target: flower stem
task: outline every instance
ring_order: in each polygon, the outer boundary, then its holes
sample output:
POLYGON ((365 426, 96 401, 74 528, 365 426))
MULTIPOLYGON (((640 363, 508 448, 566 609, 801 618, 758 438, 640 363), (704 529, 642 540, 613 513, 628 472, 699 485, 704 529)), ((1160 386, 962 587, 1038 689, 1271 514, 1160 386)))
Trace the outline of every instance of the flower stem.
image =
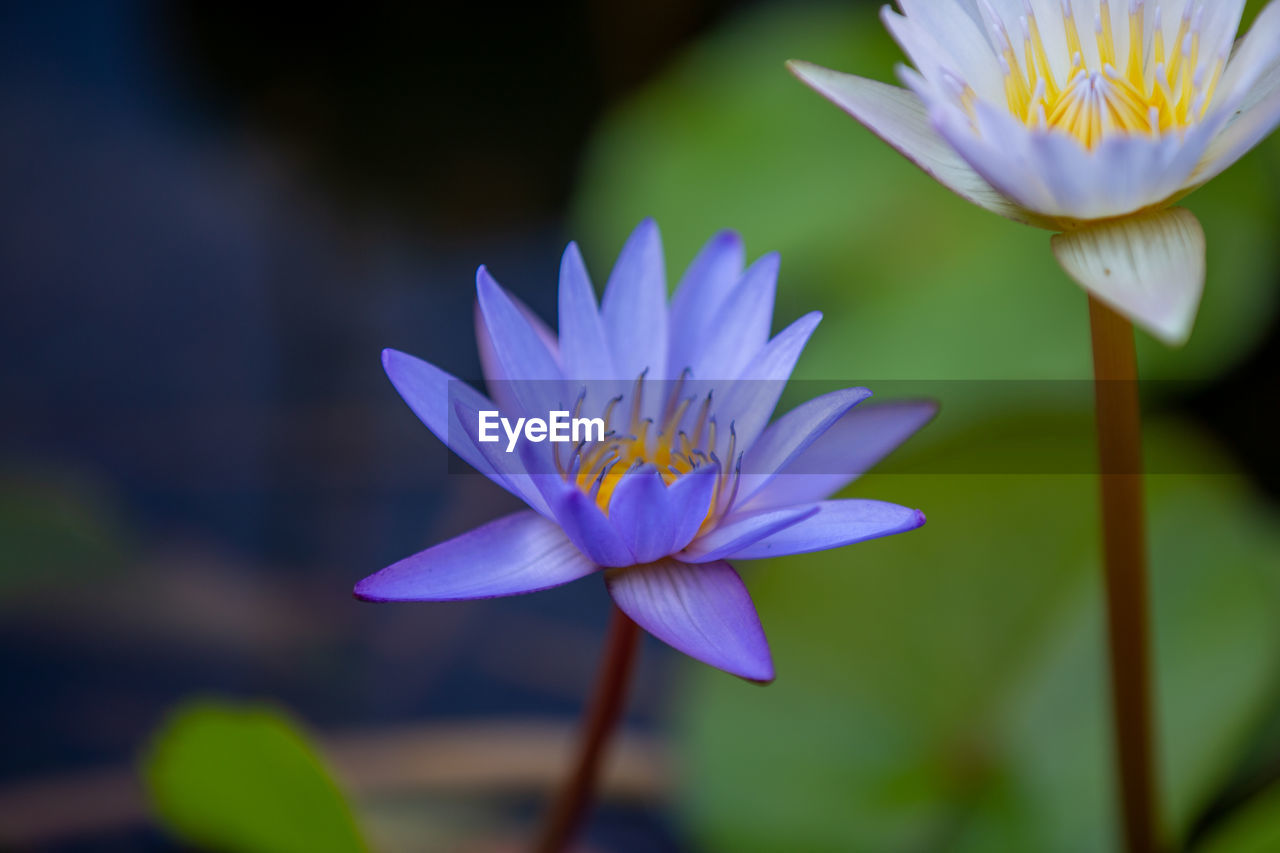
POLYGON ((1152 853, 1157 845, 1151 690, 1149 606, 1143 489, 1141 430, 1135 345, 1131 323, 1104 304, 1090 297, 1100 478, 1112 715, 1126 850, 1130 853, 1152 853))
POLYGON ((621 717, 631 673, 635 663, 639 637, 638 626, 614 604, 604 652, 597 675, 595 690, 583 718, 582 738, 572 771, 548 810, 534 849, 540 853, 561 853, 572 840, 590 804, 603 756, 609 740, 621 717))

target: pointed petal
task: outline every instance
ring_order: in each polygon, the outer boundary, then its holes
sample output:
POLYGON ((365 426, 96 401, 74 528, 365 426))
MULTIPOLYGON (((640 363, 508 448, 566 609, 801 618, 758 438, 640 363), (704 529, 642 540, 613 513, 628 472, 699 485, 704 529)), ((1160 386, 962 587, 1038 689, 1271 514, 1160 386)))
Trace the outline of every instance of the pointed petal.
POLYGON ((787 64, 793 74, 846 112, 944 186, 974 204, 1012 220, 1029 224, 1039 224, 1036 217, 999 193, 970 166, 933 128, 926 108, 918 97, 905 89, 831 70, 807 62, 793 61, 787 64))
POLYGON ((695 659, 751 681, 768 682, 774 679, 774 669, 767 641, 753 603, 741 579, 730 565, 722 561, 694 566, 667 559, 649 565, 611 570, 606 574, 606 584, 615 602, 630 618, 654 636, 695 659))
POLYGON ((669 315, 670 321, 669 370, 673 376, 689 367, 712 323, 742 274, 745 255, 742 238, 734 231, 722 231, 708 242, 689 267, 672 297, 669 315))
POLYGON ((897 401, 878 405, 866 404, 849 411, 791 462, 752 497, 736 505, 744 510, 758 510, 808 503, 826 499, 870 469, 934 417, 938 409, 937 402, 926 401, 897 401))
POLYGON ((1181 207, 1096 223, 1053 237, 1053 250, 1061 266, 1072 278, 1103 301, 1167 343, 1180 346, 1189 337, 1204 286, 1206 263, 1205 233, 1193 214, 1181 207))
POLYGON ((385 372, 399 394, 428 429, 462 459, 485 476, 522 499, 528 499, 489 460, 478 448, 471 433, 456 413, 456 405, 460 403, 473 411, 498 409, 495 404, 463 382, 427 362, 393 349, 385 349, 381 355, 385 372))
POLYGON ((690 364, 693 376, 703 380, 722 380, 737 377, 768 340, 773 314, 780 257, 776 252, 761 257, 744 274, 699 340, 690 364))
POLYGON ((482 265, 477 272, 477 293, 479 306, 499 371, 507 385, 503 392, 514 398, 521 407, 520 414, 545 418, 548 412, 563 405, 562 373, 556 358, 513 300, 482 265))
MULTIPOLYGON (((724 437, 716 451, 722 453, 727 451, 728 426, 735 426, 739 448, 750 447, 771 417, 782 391, 809 339, 822 317, 821 312, 811 312, 793 323, 773 338, 752 360, 725 392, 716 409, 724 437)), ((726 460, 726 465, 734 465, 733 460, 726 460)))
POLYGON ((690 543, 697 534, 710 509, 710 505, 720 474, 720 466, 713 464, 703 466, 694 471, 680 477, 667 488, 673 522, 672 540, 669 551, 673 552, 683 548, 690 543))
POLYGON ((657 469, 649 464, 627 473, 621 478, 610 499, 608 515, 619 535, 639 563, 650 562, 672 553, 676 520, 667 493, 667 489, 657 469))
POLYGON ((499 519, 400 561, 360 581, 355 588, 355 597, 370 601, 447 601, 497 597, 533 592, 561 585, 592 573, 598 568, 583 556, 564 535, 556 524, 530 511, 523 511, 499 519))
MULTIPOLYGON (((474 311, 474 324, 483 376, 496 401, 505 407, 506 403, 501 398, 506 381, 509 377, 505 375, 500 364, 492 339, 477 300, 474 311)), ((556 335, 529 306, 513 294, 504 291, 505 296, 516 308, 535 332, 558 365, 560 358, 559 346, 556 335)))
POLYGON ((871 396, 871 392, 863 387, 832 392, 805 402, 771 424, 749 448, 743 458, 737 500, 745 503, 802 453, 853 407, 871 396))
POLYGON ((918 510, 873 500, 839 500, 819 502, 819 511, 734 553, 730 558, 743 559, 758 559, 826 550, 916 529, 925 523, 925 515, 918 510))
POLYGON ((736 514, 723 519, 718 526, 695 541, 677 555, 681 561, 697 564, 723 559, 726 555, 739 553, 755 543, 801 522, 820 511, 818 505, 810 505, 736 514))
POLYGON ((575 243, 570 243, 563 254, 560 272, 559 295, 559 325, 564 372, 566 377, 577 382, 592 379, 606 379, 615 377, 611 353, 590 280, 580 252, 575 243))
POLYGON ((663 252, 657 224, 648 218, 638 226, 622 249, 608 282, 602 301, 601 313, 613 356, 613 366, 623 379, 632 379, 648 369, 650 378, 665 378, 668 337, 668 319, 663 252))
POLYGON ((1228 94, 1238 105, 1235 113, 1209 147, 1192 183, 1197 186, 1215 177, 1232 165, 1274 131, 1280 123, 1280 0, 1274 0, 1260 14, 1231 61, 1223 87, 1233 86, 1242 90, 1228 94))
POLYGON ((571 541, 590 559, 598 565, 609 567, 628 566, 638 562, 622 540, 612 523, 600 509, 594 500, 560 475, 545 446, 525 442, 518 448, 522 463, 534 485, 548 505, 550 514, 555 518, 571 541))
POLYGON ((521 454, 506 451, 504 446, 505 438, 500 431, 496 441, 480 441, 480 412, 461 401, 454 400, 455 419, 451 424, 451 436, 461 443, 468 441, 485 460, 493 473, 490 478, 521 499, 533 509, 543 516, 551 516, 551 511, 544 497, 527 471, 521 454))

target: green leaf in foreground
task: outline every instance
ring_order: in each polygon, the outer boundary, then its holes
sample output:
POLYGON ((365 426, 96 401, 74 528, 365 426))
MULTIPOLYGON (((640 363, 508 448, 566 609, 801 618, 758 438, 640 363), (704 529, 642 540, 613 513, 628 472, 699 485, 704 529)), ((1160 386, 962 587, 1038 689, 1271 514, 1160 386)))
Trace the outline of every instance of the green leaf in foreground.
POLYGON ((342 853, 366 850, 350 808, 311 745, 286 715, 269 707, 228 705, 210 702, 192 702, 177 709, 157 732, 143 760, 143 774, 159 822, 180 841, 203 848, 248 853, 342 853))

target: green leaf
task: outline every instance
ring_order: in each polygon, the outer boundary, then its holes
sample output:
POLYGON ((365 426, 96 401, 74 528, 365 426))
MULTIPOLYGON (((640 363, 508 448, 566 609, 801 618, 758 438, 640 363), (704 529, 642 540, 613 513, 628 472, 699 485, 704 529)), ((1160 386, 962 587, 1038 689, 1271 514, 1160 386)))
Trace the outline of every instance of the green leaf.
POLYGON ((143 773, 159 822, 182 842, 203 848, 248 853, 341 853, 367 849, 346 801, 309 742, 287 716, 269 707, 240 706, 211 702, 189 702, 175 711, 155 736, 143 760, 143 773))
POLYGON ((1280 848, 1280 785, 1276 785, 1257 795, 1206 840, 1195 848, 1198 853, 1272 853, 1280 848))
MULTIPOLYGON (((886 35, 872 8, 861 4, 790 4, 762 5, 701 42, 605 119, 591 142, 577 198, 574 231, 600 281, 629 230, 646 215, 662 225, 672 280, 710 234, 727 226, 741 231, 753 256, 777 249, 783 255, 778 322, 818 307, 826 316, 800 365, 799 376, 877 380, 969 378, 1088 378, 1089 364, 1086 295, 1056 267, 1046 232, 1012 223, 970 205, 942 188, 862 127, 787 73, 782 63, 794 57, 889 81, 903 56, 886 35)), ((1185 202, 1201 218, 1209 238, 1208 286, 1197 327, 1188 347, 1175 352, 1144 338, 1146 378, 1197 378, 1215 375, 1257 345, 1280 296, 1274 284, 1280 264, 1274 246, 1280 207, 1274 188, 1280 140, 1274 139, 1185 202)))
MULTIPOLYGON (((768 562, 746 576, 774 650, 779 680, 764 691, 696 666, 680 718, 689 786, 680 801, 692 832, 711 849, 889 851, 931 849, 1072 851, 1113 849, 1117 831, 1112 799, 1094 477, 1029 475, 879 475, 861 481, 856 493, 924 508, 931 520, 920 531, 839 551, 768 562)), ((1235 475, 1152 475, 1148 486, 1164 810, 1168 837, 1180 838, 1238 764, 1280 684, 1280 644, 1273 627, 1280 611, 1280 525, 1235 475)), ((1153 452, 1229 471, 1205 441, 1178 430, 1152 429, 1146 439, 1153 452)), ((976 459, 1000 453, 1000 438, 981 439, 980 432, 952 446, 976 459)), ((1045 433, 1046 459, 1077 452, 1069 444, 1089 437, 1045 433)))

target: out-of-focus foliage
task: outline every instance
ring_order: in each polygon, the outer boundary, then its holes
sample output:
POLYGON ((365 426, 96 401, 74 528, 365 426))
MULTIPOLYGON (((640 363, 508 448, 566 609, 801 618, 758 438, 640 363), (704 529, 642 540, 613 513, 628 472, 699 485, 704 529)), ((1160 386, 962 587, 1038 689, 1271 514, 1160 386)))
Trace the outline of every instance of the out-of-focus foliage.
MULTIPOLYGON (((900 850, 1107 850, 1115 836, 1111 799, 1094 479, 1075 476, 871 476, 856 492, 926 506, 931 522, 919 532, 846 550, 766 563, 747 578, 774 647, 779 679, 766 691, 693 669, 690 695, 683 709, 690 775, 686 802, 692 830, 713 849, 900 850)), ((1273 629, 1280 583, 1280 528, 1274 515, 1259 510, 1237 477, 1166 475, 1149 480, 1164 808, 1171 834, 1181 835, 1228 778, 1280 685, 1280 640, 1273 629)), ((1155 431, 1147 441, 1188 456, 1213 452, 1188 436, 1155 431)))
POLYGON ((169 832, 184 843, 207 849, 251 853, 347 853, 366 849, 348 804, 306 738, 286 716, 270 708, 194 702, 177 709, 154 739, 143 761, 144 776, 158 819, 169 832))
POLYGON ((1202 853, 1269 853, 1280 849, 1280 786, 1276 786, 1255 797, 1228 823, 1197 849, 1202 853))
MULTIPOLYGON (((744 233, 750 253, 780 250, 783 257, 780 321, 816 307, 827 313, 798 375, 850 378, 1084 378, 1089 372, 1085 295, 1055 266, 1045 232, 1009 223, 956 198, 785 71, 783 61, 798 57, 892 82, 893 66, 904 59, 869 6, 789 4, 765 7, 711 36, 606 119, 593 142, 583 174, 575 228, 598 273, 637 220, 650 215, 660 221, 673 267, 684 263, 713 231, 730 226, 744 233)), ((1280 218, 1275 175, 1280 166, 1280 141, 1273 140, 1186 201, 1202 217, 1210 240, 1208 289, 1193 339, 1184 350, 1172 351, 1144 340, 1146 378, 1211 376, 1256 345, 1277 296, 1274 239, 1280 218)))
POLYGON ((44 479, 28 474, 0 477, 0 593, 49 587, 85 576, 94 576, 119 568, 127 551, 125 538, 104 501, 83 483, 70 478, 46 475, 44 479))
MULTIPOLYGON (((894 467, 918 474, 870 477, 856 493, 922 507, 931 520, 922 531, 831 553, 774 561, 748 578, 774 648, 779 679, 765 691, 695 666, 679 712, 688 777, 681 805, 693 837, 715 850, 1107 850, 1115 839, 1097 532, 1096 479, 1090 476, 958 472, 1087 470, 1094 448, 1087 387, 1065 383, 951 385, 952 396, 981 395, 949 407, 894 467)), ((1086 296, 1055 266, 1046 233, 1004 221, 958 200, 783 70, 786 58, 802 58, 888 81, 901 57, 869 7, 787 5, 756 11, 709 37, 605 120, 584 169, 575 227, 597 271, 637 219, 652 215, 661 223, 674 276, 707 236, 724 226, 741 230, 752 254, 781 250, 780 320, 816 307, 826 312, 796 375, 850 381, 904 379, 1084 379, 1090 375, 1086 296)), ((1147 455, 1167 474, 1149 478, 1164 820, 1169 838, 1182 838, 1238 768, 1280 691, 1280 524, 1208 442, 1171 423, 1148 434, 1147 455)), ((1210 243, 1208 288, 1192 342, 1176 352, 1142 338, 1144 377, 1194 379, 1215 376, 1249 353, 1259 340, 1277 300, 1280 140, 1273 139, 1185 203, 1203 219, 1210 243)))

